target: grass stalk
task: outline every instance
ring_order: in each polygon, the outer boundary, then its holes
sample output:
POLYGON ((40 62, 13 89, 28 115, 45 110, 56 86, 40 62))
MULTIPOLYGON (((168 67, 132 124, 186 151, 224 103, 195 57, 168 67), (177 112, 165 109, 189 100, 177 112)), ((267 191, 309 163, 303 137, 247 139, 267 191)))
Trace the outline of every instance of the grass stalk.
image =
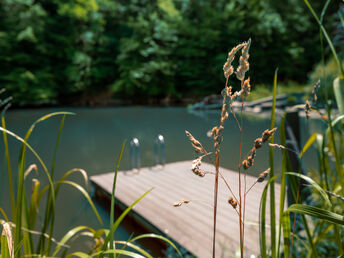
MULTIPOLYGON (((241 179, 241 158, 242 152, 243 132, 243 115, 244 101, 244 97, 242 96, 241 108, 240 117, 240 140, 238 164, 238 168, 239 196, 239 216, 240 236, 240 250, 241 258, 243 258, 244 252, 244 231, 243 212, 242 192, 241 179)), ((241 80, 241 89, 243 89, 243 80, 241 80)))
MULTIPOLYGON (((55 165, 58 147, 59 145, 63 127, 64 127, 64 123, 66 115, 63 115, 61 120, 57 138, 54 150, 53 158, 52 160, 51 173, 50 173, 52 180, 54 179, 55 165)), ((54 222, 55 214, 50 214, 50 215, 52 218, 49 231, 49 237, 47 245, 47 255, 51 254, 50 253, 51 243, 52 234, 53 236, 54 222)), ((48 200, 50 199, 51 191, 49 191, 48 196, 49 194, 48 200)))
MULTIPOLYGON (((16 216, 15 209, 15 201, 13 184, 13 180, 11 163, 9 151, 8 141, 7 139, 7 135, 3 130, 3 137, 5 152, 8 170, 8 175, 9 191, 10 197, 11 211, 12 217, 15 221, 15 214, 16 216)), ((4 113, 4 111, 1 116, 1 123, 3 128, 6 129, 6 123, 4 113)))
MULTIPOLYGON (((286 174, 285 174, 287 170, 287 150, 283 149, 282 152, 282 158, 281 175, 280 196, 279 218, 279 222, 278 226, 279 226, 278 236, 277 251, 276 255, 279 256, 280 254, 280 244, 282 229, 283 219, 283 213, 285 201, 286 193, 286 174)), ((285 122, 286 117, 285 115, 284 115, 281 121, 280 126, 280 141, 282 146, 286 146, 285 122)), ((287 229, 284 229, 285 233, 287 229)), ((288 222, 290 223, 290 219, 288 222)), ((290 230, 290 226, 289 224, 289 228, 290 230)), ((288 216, 289 218, 289 213, 288 216)))
MULTIPOLYGON (((340 61, 335 49, 329 36, 321 21, 318 17, 314 10, 310 4, 308 0, 304 0, 305 3, 310 11, 317 22, 319 26, 325 37, 326 41, 327 41, 333 56, 340 70, 342 76, 344 77, 344 69, 340 61)), ((325 6, 327 4, 326 2, 325 6)))
MULTIPOLYGON (((110 249, 115 249, 114 242, 114 218, 115 199, 115 193, 117 178, 118 171, 122 156, 125 145, 125 140, 122 145, 120 153, 118 157, 114 173, 114 177, 112 190, 111 201, 110 218, 110 222, 109 239, 110 249)), ((110 254, 110 257, 114 257, 114 253, 110 254)))
POLYGON ((216 172, 215 176, 214 195, 214 200, 213 219, 213 242, 212 251, 213 258, 215 258, 216 248, 216 230, 217 212, 217 204, 218 190, 218 186, 219 168, 219 152, 216 152, 216 162, 215 166, 216 172))
MULTIPOLYGON (((274 181, 272 181, 270 187, 270 219, 271 241, 271 254, 272 258, 276 258, 276 231, 275 202, 275 188, 274 181)), ((274 127, 275 123, 275 111, 276 105, 277 83, 277 77, 278 69, 275 70, 275 71, 273 87, 273 101, 271 113, 271 119, 270 129, 271 131, 274 127)), ((270 175, 270 179, 274 177, 274 155, 273 151, 275 150, 270 145, 269 150, 270 175)), ((274 142, 274 136, 272 136, 270 140, 270 144, 274 142)))

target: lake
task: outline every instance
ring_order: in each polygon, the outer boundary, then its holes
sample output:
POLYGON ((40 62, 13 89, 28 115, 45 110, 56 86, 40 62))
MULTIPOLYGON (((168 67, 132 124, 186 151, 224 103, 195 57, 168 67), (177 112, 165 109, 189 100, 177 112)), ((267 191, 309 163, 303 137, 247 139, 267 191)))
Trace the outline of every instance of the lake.
MULTIPOLYGON (((134 137, 139 139, 141 147, 141 159, 142 167, 154 165, 154 138, 159 134, 164 135, 165 141, 166 163, 196 158, 184 130, 191 132, 195 138, 201 141, 208 151, 212 151, 212 141, 207 135, 207 131, 219 123, 219 112, 207 112, 191 113, 186 108, 178 107, 161 108, 153 107, 117 107, 115 108, 52 108, 13 110, 8 111, 6 118, 8 129, 23 137, 32 123, 40 117, 48 113, 59 111, 71 111, 77 115, 66 118, 57 156, 55 175, 55 181, 72 168, 80 168, 85 169, 89 176, 107 172, 113 171, 122 143, 125 139, 129 140, 134 137)), ((70 229, 78 225, 87 225, 98 229, 100 225, 85 198, 70 186, 63 186, 63 190, 59 194, 56 205, 57 209, 55 232, 55 236, 59 239, 70 229)), ((59 116, 48 119, 37 126, 29 140, 29 144, 35 149, 45 162, 49 169, 51 162, 61 118, 59 116)), ((228 169, 237 170, 240 136, 239 131, 233 119, 226 120, 224 131, 224 141, 221 148, 220 165, 228 169)), ((255 114, 250 114, 243 117, 244 126, 243 155, 253 146, 254 139, 261 136, 262 132, 270 126, 269 118, 255 114)), ((6 161, 3 149, 1 149, 1 168, 2 174, 0 182, 0 206, 9 211, 9 199, 6 161)), ((254 166, 248 170, 249 174, 256 175, 269 167, 268 154, 268 149, 267 145, 258 151, 254 166)), ((310 123, 301 118, 301 131, 303 143, 309 135, 308 128, 313 132, 322 130, 320 121, 310 123)), ((13 170, 17 169, 17 162, 20 145, 13 137, 9 141, 13 170)), ((121 164, 120 170, 130 169, 129 146, 128 141, 121 164)), ((32 177, 44 178, 43 171, 40 167, 38 173, 32 173, 27 180, 27 189, 30 189, 32 177)), ((124 240, 128 239, 131 234, 121 227, 117 233, 117 238, 124 240)), ((314 157, 314 152, 305 155, 306 163, 310 164, 309 168, 316 169, 316 163, 311 161, 314 157)), ((104 222, 108 226, 108 212, 101 207, 97 206, 104 222)), ((281 156, 279 150, 275 150, 276 158, 276 170, 279 168, 281 156)), ((32 155, 28 154, 27 166, 33 163, 39 164, 32 155)), ((70 178, 81 184, 82 180, 81 175, 75 175, 70 178)), ((85 239, 80 246, 89 246, 93 243, 85 239)), ((279 134, 277 133, 275 139, 279 144, 279 134)))

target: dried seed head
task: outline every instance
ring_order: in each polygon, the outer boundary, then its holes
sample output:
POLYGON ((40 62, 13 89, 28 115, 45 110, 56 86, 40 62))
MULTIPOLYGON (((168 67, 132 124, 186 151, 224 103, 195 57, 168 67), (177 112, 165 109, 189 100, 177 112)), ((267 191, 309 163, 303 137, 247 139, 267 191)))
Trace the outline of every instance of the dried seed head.
POLYGON ((262 137, 262 142, 264 143, 270 139, 273 135, 277 129, 278 128, 274 128, 270 130, 267 129, 263 132, 262 137))
POLYGON ((261 173, 258 177, 257 182, 259 182, 259 183, 264 181, 267 176, 270 172, 270 168, 268 168, 268 169, 261 173))
POLYGON ((196 159, 192 161, 191 169, 194 174, 198 176, 203 177, 205 176, 205 173, 199 168, 201 165, 201 161, 203 157, 204 156, 201 156, 196 159))
POLYGON ((197 153, 200 153, 207 154, 206 150, 203 147, 200 142, 193 137, 189 132, 185 130, 185 132, 189 139, 194 149, 197 153))
POLYGON ((196 167, 202 166, 201 165, 202 156, 200 157, 199 157, 196 159, 192 161, 192 164, 191 169, 194 169, 196 167))
POLYGON ((204 177, 205 175, 205 173, 199 168, 197 167, 191 170, 195 173, 194 174, 200 177, 204 177))
POLYGON ((244 81, 243 90, 243 95, 246 97, 249 95, 251 87, 250 86, 250 78, 249 78, 244 81))
POLYGON ((232 93, 232 88, 233 87, 230 86, 226 87, 226 91, 227 97, 231 97, 232 93))
POLYGON ((221 135, 224 127, 221 125, 220 125, 217 130, 217 135, 221 135))
POLYGON ((36 164, 31 164, 26 170, 24 174, 24 178, 25 178, 33 171, 37 172, 38 170, 38 168, 36 164))
POLYGON ((269 143, 269 146, 274 147, 281 149, 286 149, 286 147, 282 145, 269 143))
POLYGON ((181 200, 183 201, 173 203, 174 208, 175 207, 179 207, 183 204, 186 204, 190 202, 190 200, 181 200))
POLYGON ((305 106, 305 112, 307 117, 311 116, 310 115, 311 106, 308 100, 307 99, 305 106))
POLYGON ((255 142, 255 149, 257 149, 261 148, 262 144, 262 139, 261 138, 257 138, 254 142, 255 142))
POLYGON ((216 137, 217 133, 217 126, 216 126, 212 128, 211 132, 211 136, 214 138, 215 135, 216 137))
POLYGON ((231 196, 228 200, 228 202, 235 210, 237 206, 238 205, 237 201, 235 201, 231 196))
POLYGON ((251 43, 251 39, 249 39, 246 43, 244 47, 242 49, 242 54, 239 60, 239 65, 236 71, 236 73, 237 79, 241 81, 244 80, 245 74, 249 69, 249 65, 248 61, 249 57, 248 51, 249 53, 249 48, 251 43))
POLYGON ((251 156, 249 156, 253 158, 251 159, 254 159, 256 155, 256 150, 254 147, 251 151, 251 156))
POLYGON ((314 86, 312 91, 313 99, 313 103, 316 102, 317 98, 317 95, 316 95, 318 91, 318 90, 320 87, 320 78, 314 86))
POLYGON ((234 101, 237 97, 241 95, 242 91, 240 90, 241 91, 237 91, 233 93, 231 97, 231 101, 234 101))
POLYGON ((238 51, 248 43, 241 43, 235 47, 228 53, 228 57, 223 67, 224 74, 225 78, 228 78, 232 73, 233 75, 234 70, 233 66, 231 64, 235 57, 236 52, 238 51))
POLYGON ((227 111, 226 111, 222 112, 222 113, 220 121, 221 124, 224 124, 225 120, 227 119, 229 115, 227 111))
POLYGON ((244 160, 242 163, 242 165, 245 170, 249 168, 250 166, 249 162, 247 161, 249 160, 244 160))

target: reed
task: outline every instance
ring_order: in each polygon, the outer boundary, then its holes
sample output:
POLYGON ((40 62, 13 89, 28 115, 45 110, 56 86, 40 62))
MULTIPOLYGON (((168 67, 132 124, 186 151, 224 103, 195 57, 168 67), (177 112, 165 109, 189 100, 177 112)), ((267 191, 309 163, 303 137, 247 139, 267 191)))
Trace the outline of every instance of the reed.
MULTIPOLYGON (((256 157, 258 149, 272 138, 278 128, 273 128, 267 129, 262 133, 261 137, 256 139, 251 150, 244 156, 242 152, 244 132, 243 117, 243 112, 246 98, 250 93, 251 87, 250 78, 245 76, 249 69, 249 50, 251 43, 251 39, 240 44, 235 47, 228 53, 228 57, 223 67, 224 75, 226 80, 225 87, 221 93, 223 97, 219 123, 217 126, 213 127, 209 134, 212 136, 214 151, 208 152, 198 140, 189 132, 185 131, 188 138, 194 150, 198 156, 192 163, 191 169, 194 174, 200 177, 208 175, 214 175, 214 190, 213 213, 213 239, 212 254, 214 258, 216 254, 215 242, 216 244, 216 232, 218 188, 219 178, 224 181, 229 192, 229 197, 228 202, 233 208, 238 216, 240 247, 241 258, 244 256, 245 216, 246 196, 255 184, 263 182, 270 172, 270 168, 260 174, 255 182, 248 188, 246 178, 247 170, 254 165, 254 161, 256 157), (230 185, 222 175, 220 169, 220 160, 221 144, 223 140, 223 131, 225 126, 225 122, 231 115, 236 122, 240 135, 240 143, 238 147, 238 182, 239 189, 238 193, 234 193, 230 185), (214 172, 206 172, 201 169, 201 162, 204 157, 209 157, 212 161, 214 165, 214 172), (233 92, 233 88, 231 84, 230 78, 234 73, 241 86, 239 91, 233 92), (233 111, 233 103, 237 100, 242 104, 238 115, 233 111), (241 53, 238 66, 235 70, 232 64, 239 50, 241 53)), ((184 200, 173 205, 177 207, 187 202, 184 200)))

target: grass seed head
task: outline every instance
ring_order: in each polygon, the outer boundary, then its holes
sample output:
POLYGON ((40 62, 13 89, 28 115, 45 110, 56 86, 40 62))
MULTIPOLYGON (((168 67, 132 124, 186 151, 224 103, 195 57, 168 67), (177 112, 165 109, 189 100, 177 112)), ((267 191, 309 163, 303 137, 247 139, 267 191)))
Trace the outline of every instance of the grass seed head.
POLYGON ((214 138, 217 134, 217 126, 216 126, 212 128, 211 132, 211 136, 214 138))
POLYGON ((249 39, 245 44, 243 48, 242 49, 242 54, 239 60, 239 65, 236 71, 236 75, 237 79, 241 81, 244 80, 245 76, 245 74, 249 69, 249 61, 248 63, 249 56, 248 51, 249 53, 249 48, 251 43, 251 39, 249 39))
POLYGON ((225 121, 228 117, 229 115, 226 109, 225 104, 222 109, 221 115, 220 124, 223 125, 225 121))
POLYGON ((183 204, 187 204, 191 201, 189 200, 181 200, 183 201, 173 203, 174 208, 175 207, 179 207, 183 204))
POLYGON ((243 90, 243 95, 246 97, 249 95, 251 87, 250 84, 250 78, 249 78, 244 81, 243 90))
POLYGON ((224 127, 221 125, 217 128, 217 135, 221 135, 224 127))
POLYGON ((235 47, 228 53, 228 57, 223 67, 224 74, 225 78, 229 78, 229 76, 233 74, 234 70, 233 66, 231 64, 233 61, 237 52, 238 51, 248 43, 241 43, 235 47))
POLYGON ((242 165, 245 170, 249 168, 250 166, 250 164, 248 160, 244 160, 242 163, 242 165))
POLYGON ((268 169, 261 173, 258 177, 257 182, 259 182, 259 183, 264 181, 267 176, 270 172, 270 168, 268 168, 268 169))
POLYGON ((270 130, 267 129, 263 132, 262 137, 262 142, 264 143, 270 139, 274 134, 276 132, 277 128, 274 128, 270 130))
POLYGON ((278 148, 279 149, 286 149, 286 147, 282 145, 269 143, 269 146, 278 148))
POLYGON ((205 173, 199 168, 201 165, 201 161, 203 157, 203 156, 200 157, 192 161, 191 169, 194 174, 198 176, 203 177, 205 176, 205 173))
POLYGON ((255 149, 257 149, 261 148, 262 144, 262 139, 261 138, 257 138, 254 142, 255 142, 255 149))
POLYGON ((228 199, 228 203, 235 209, 236 209, 238 204, 237 201, 234 200, 233 197, 231 197, 228 199))
POLYGON ((307 117, 311 116, 310 115, 311 106, 308 100, 307 100, 305 104, 305 112, 307 117))
POLYGON ((227 97, 231 97, 232 95, 232 86, 228 86, 227 88, 226 86, 226 91, 227 97))
POLYGON ((318 91, 318 90, 320 87, 320 78, 314 86, 312 91, 313 101, 314 102, 316 102, 317 98, 317 95, 316 95, 318 91))
POLYGON ((207 154, 206 150, 203 147, 201 143, 192 136, 189 132, 185 130, 185 132, 189 139, 194 149, 197 153, 200 153, 207 154))

